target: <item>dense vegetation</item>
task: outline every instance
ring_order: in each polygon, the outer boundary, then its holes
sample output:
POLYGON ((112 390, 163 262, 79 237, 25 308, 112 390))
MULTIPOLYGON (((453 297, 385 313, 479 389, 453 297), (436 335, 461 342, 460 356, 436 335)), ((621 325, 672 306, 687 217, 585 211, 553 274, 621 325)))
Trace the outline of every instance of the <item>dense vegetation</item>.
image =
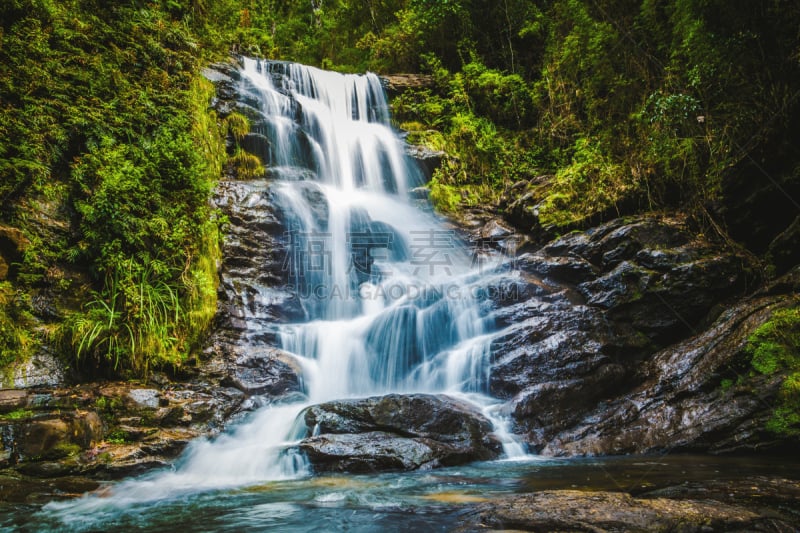
POLYGON ((498 2, 483 0, 296 0, 284 2, 249 2, 247 22, 261 30, 250 34, 246 49, 345 70, 426 71, 433 75, 434 87, 406 94, 395 103, 398 119, 422 141, 453 155, 434 181, 434 197, 445 210, 464 203, 483 204, 513 183, 545 175, 527 185, 542 224, 565 228, 584 225, 591 220, 634 210, 680 206, 709 216, 728 189, 756 188, 765 182, 784 189, 782 223, 787 226, 798 214, 798 203, 792 199, 800 172, 796 163, 798 139, 791 126, 800 116, 800 8, 796 3, 778 0, 724 2, 700 0, 505 0, 498 2))
POLYGON ((785 376, 782 381, 779 395, 772 418, 767 423, 767 429, 778 434, 800 435, 800 307, 792 307, 774 312, 770 320, 761 325, 749 338, 747 350, 751 356, 751 365, 754 371, 766 375, 773 375, 779 373, 785 376))
POLYGON ((9 0, 0 6, 0 224, 22 229, 30 242, 0 288, 0 347, 4 361, 23 356, 41 342, 58 343, 82 368, 145 373, 151 365, 180 364, 215 313, 215 268, 218 230, 207 201, 225 156, 220 129, 208 106, 213 88, 198 74, 206 59, 220 56, 227 46, 206 29, 198 12, 169 1, 161 5, 141 2, 111 3, 87 0, 9 0), (38 309, 36 303, 43 294, 59 308, 38 309))
MULTIPOLYGON (((181 363, 213 315, 217 225, 206 201, 225 158, 222 135, 239 136, 248 126, 234 115, 223 125, 207 109, 210 87, 201 79, 200 67, 230 50, 353 71, 429 73, 431 86, 401 94, 393 103, 398 122, 415 140, 450 154, 432 182, 432 197, 441 209, 455 211, 469 205, 497 205, 502 209, 524 197, 519 223, 562 231, 623 213, 677 207, 693 212, 722 234, 736 215, 730 195, 753 197, 767 188, 769 222, 779 231, 798 217, 800 130, 791 126, 800 119, 800 4, 786 0, 540 0, 163 0, 110 3, 94 0, 6 0, 0 10, 0 227, 21 228, 28 242, 0 286, 0 366, 45 341, 59 341, 73 361, 142 373, 150 366, 181 363), (37 309, 40 293, 63 303, 58 309, 37 309)), ((738 237, 760 253, 770 251, 768 239, 740 221, 738 237)), ((244 173, 260 174, 260 162, 238 150, 229 161, 244 173)))

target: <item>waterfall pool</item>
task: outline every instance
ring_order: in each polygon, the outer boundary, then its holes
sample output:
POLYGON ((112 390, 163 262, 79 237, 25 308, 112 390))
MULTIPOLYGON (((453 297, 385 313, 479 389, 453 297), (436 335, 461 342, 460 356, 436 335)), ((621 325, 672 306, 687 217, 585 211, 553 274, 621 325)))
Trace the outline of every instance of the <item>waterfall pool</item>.
POLYGON ((754 488, 755 480, 769 475, 800 481, 800 467, 777 458, 751 457, 676 455, 563 459, 530 457, 524 460, 502 460, 429 471, 359 475, 304 476, 297 479, 256 483, 246 486, 180 493, 156 500, 134 501, 119 491, 120 485, 158 480, 162 473, 154 472, 139 479, 104 485, 90 495, 46 504, 0 503, 0 531, 6 531, 233 531, 270 531, 293 532, 330 531, 450 531, 458 526, 474 506, 513 494, 547 490, 622 491, 638 496, 665 489, 688 490, 694 488, 708 498, 714 492, 734 492, 737 487, 754 488))

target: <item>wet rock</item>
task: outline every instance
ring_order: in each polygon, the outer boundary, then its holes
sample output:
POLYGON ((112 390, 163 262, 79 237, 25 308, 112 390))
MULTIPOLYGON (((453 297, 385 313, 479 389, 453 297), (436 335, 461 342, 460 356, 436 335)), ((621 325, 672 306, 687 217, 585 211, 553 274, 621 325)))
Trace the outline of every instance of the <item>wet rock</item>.
POLYGON ((554 178, 550 175, 540 175, 527 180, 522 180, 515 183, 504 192, 500 200, 500 208, 505 219, 524 232, 532 235, 540 242, 549 236, 549 232, 542 227, 539 221, 538 203, 542 200, 542 196, 536 192, 540 189, 546 189, 548 183, 554 178))
POLYGON ((434 82, 433 77, 429 75, 412 73, 413 74, 394 74, 381 76, 381 81, 385 89, 389 95, 393 95, 400 94, 409 89, 419 89, 430 88, 434 86, 434 82))
POLYGON ((568 255, 564 256, 551 256, 541 253, 528 253, 516 258, 516 265, 520 270, 560 283, 578 284, 592 280, 597 276, 599 269, 581 257, 568 255))
POLYGON ((0 501, 13 504, 43 504, 55 500, 69 499, 78 497, 87 492, 97 489, 100 485, 97 480, 74 476, 68 476, 52 479, 38 479, 4 472, 0 477, 0 501))
POLYGON ((500 219, 491 219, 480 228, 480 236, 482 239, 499 241, 509 237, 514 234, 514 229, 510 227, 500 219))
POLYGON ((409 195, 411 199, 418 200, 422 200, 424 201, 429 199, 430 193, 430 188, 422 186, 413 188, 409 191, 409 195))
POLYGON ((619 349, 624 337, 613 335, 611 326, 599 310, 561 300, 551 303, 539 302, 538 306, 523 302, 505 309, 523 320, 506 329, 505 333, 495 339, 492 346, 493 362, 490 378, 490 392, 495 396, 511 400, 508 407, 516 423, 516 431, 526 433, 532 449, 537 450, 556 432, 580 421, 585 414, 599 403, 622 393, 629 388, 631 376, 635 373, 636 365, 614 355, 619 349))
POLYGON ((130 389, 127 394, 128 396, 137 406, 147 408, 157 408, 160 404, 160 392, 154 389, 130 389))
POLYGON ((533 256, 522 259, 527 270, 562 282, 577 283, 577 290, 584 298, 587 305, 604 309, 609 319, 624 324, 629 324, 655 342, 664 345, 691 334, 700 324, 715 304, 744 290, 749 280, 743 269, 746 259, 693 235, 683 218, 650 217, 619 219, 585 232, 574 233, 553 241, 533 256))
POLYGON ((746 508, 719 503, 694 500, 675 500, 664 498, 634 498, 628 494, 615 492, 586 492, 570 490, 556 490, 501 498, 485 504, 481 504, 465 518, 457 531, 480 531, 506 529, 530 531, 627 531, 638 532, 661 531, 699 532, 714 531, 772 531, 791 530, 790 524, 754 512, 746 508))
POLYGON ((27 405, 30 394, 28 391, 15 389, 0 389, 0 412, 4 413, 9 412, 27 405))
POLYGON ((110 476, 143 471, 154 466, 163 466, 180 452, 192 438, 219 432, 239 409, 245 397, 244 393, 212 382, 174 383, 155 373, 150 389, 124 382, 79 385, 71 388, 28 391, 3 391, 0 396, 4 401, 6 411, 13 408, 17 411, 14 417, 0 417, 0 466, 13 468, 28 475, 41 477, 80 474, 110 476))
POLYGON ((163 428, 149 432, 138 441, 114 443, 105 442, 88 450, 66 465, 70 474, 90 475, 99 478, 117 479, 122 477, 141 474, 153 469, 167 467, 172 459, 178 456, 192 440, 202 436, 199 431, 183 427, 163 428))
POLYGON ((271 156, 270 152, 271 142, 268 136, 260 133, 248 133, 239 142, 239 146, 245 151, 250 154, 256 155, 263 164, 268 163, 271 156))
MULTIPOLYGON (((676 344, 704 329, 718 314, 722 304, 741 292, 750 280, 744 267, 747 260, 693 234, 684 218, 651 216, 616 220, 584 232, 574 232, 553 241, 535 252, 520 255, 512 264, 520 273, 520 282, 530 296, 514 301, 493 301, 495 324, 506 329, 492 341, 491 394, 510 400, 506 408, 515 421, 515 430, 526 434, 530 448, 552 454, 595 453, 625 453, 670 447, 667 437, 678 429, 671 400, 653 403, 655 396, 638 395, 633 402, 630 395, 646 389, 655 392, 654 365, 660 359, 659 350, 674 344, 674 365, 693 359, 684 353, 703 342, 709 351, 719 331, 690 345, 676 344), (620 409, 613 422, 599 423, 609 438, 591 438, 593 426, 605 417, 611 405, 620 409), (655 410, 640 417, 636 413, 647 405, 655 410), (653 429, 646 439, 641 432, 645 426, 653 429)), ((723 434, 710 429, 721 427, 716 420, 704 425, 701 421, 712 412, 700 407, 705 400, 717 410, 728 408, 723 426, 734 433, 745 448, 764 435, 745 428, 736 408, 762 422, 762 416, 740 402, 727 403, 709 394, 695 396, 694 417, 693 426, 709 428, 674 445, 725 449, 723 434)), ((692 396, 681 381, 673 397, 692 396)), ((711 372, 704 386, 713 389, 720 379, 711 372)), ((670 386, 676 386, 677 370, 667 380, 670 386)), ((709 358, 705 365, 720 367, 709 358)))
POLYGON ((339 434, 323 435, 306 439, 299 445, 299 450, 305 454, 317 472, 337 472, 362 473, 401 470, 423 469, 466 462, 458 459, 458 451, 439 442, 420 438, 406 438, 388 433, 376 431, 356 434, 339 434))
POLYGON ((316 470, 323 471, 357 472, 391 470, 407 470, 457 464, 494 458, 501 453, 500 442, 491 434, 492 424, 470 404, 445 396, 419 394, 409 395, 391 395, 355 400, 343 400, 312 406, 302 413, 310 434, 297 446, 308 458, 316 470))
POLYGON ((492 350, 494 362, 491 375, 491 392, 500 397, 510 397, 530 386, 554 380, 567 380, 590 375, 601 365, 611 362, 609 356, 602 354, 605 347, 604 327, 608 327, 601 312, 584 306, 574 306, 562 303, 541 303, 536 306, 519 305, 528 313, 516 315, 525 317, 524 321, 511 327, 493 341, 492 350))
POLYGON ((489 272, 500 265, 513 261, 517 255, 527 249, 530 241, 529 237, 517 231, 494 212, 483 208, 471 208, 462 210, 452 224, 453 231, 467 243, 473 266, 479 266, 483 272, 489 272))
POLYGON ((229 372, 229 376, 223 380, 223 384, 234 387, 249 395, 267 395, 273 398, 284 396, 291 392, 303 392, 302 371, 294 357, 287 353, 275 348, 260 349, 244 349, 245 353, 237 357, 229 372))
POLYGON ((46 346, 24 360, 16 361, 9 366, 9 373, 0 379, 4 385, 12 386, 18 388, 53 387, 64 384, 67 380, 67 370, 62 360, 46 346))
MULTIPOLYGON (((286 262, 290 255, 291 242, 278 208, 274 206, 274 194, 266 181, 224 181, 219 184, 215 192, 214 203, 230 220, 222 246, 223 259, 220 269, 220 285, 218 293, 218 308, 213 332, 203 350, 209 362, 205 368, 219 378, 225 378, 235 366, 234 361, 244 353, 238 348, 273 343, 276 337, 276 324, 301 319, 306 315, 301 303, 291 286, 286 262)), ((239 377, 239 379, 244 390, 249 388, 239 377)))
POLYGON ((313 182, 301 182, 296 185, 299 189, 300 193, 311 209, 311 213, 317 227, 323 230, 327 229, 330 210, 327 197, 317 183, 313 182))
POLYGON ((405 152, 409 157, 417 162, 422 173, 425 183, 430 181, 435 171, 441 166, 442 162, 447 155, 441 151, 435 151, 425 146, 405 144, 405 152))
POLYGON ((777 395, 782 376, 753 376, 743 384, 724 389, 720 382, 726 377, 736 378, 735 369, 747 360, 744 350, 749 335, 770 316, 773 310, 781 307, 784 298, 774 296, 744 301, 725 312, 708 330, 655 354, 641 371, 642 381, 634 390, 611 401, 597 406, 586 414, 582 422, 550 439, 542 449, 542 454, 555 455, 641 453, 658 450, 707 450, 719 452, 750 451, 778 444, 787 438, 767 434, 763 427, 773 414, 772 399, 777 395))
POLYGON ((229 61, 216 63, 202 70, 203 76, 214 84, 215 88, 215 95, 212 100, 211 105, 217 112, 222 119, 235 110, 238 92, 238 88, 241 80, 241 75, 237 64, 232 60, 229 61))
POLYGON ((9 424, 3 436, 4 447, 11 448, 12 462, 35 461, 46 459, 58 459, 72 455, 93 445, 101 439, 103 434, 103 425, 98 415, 94 411, 84 412, 75 411, 61 414, 59 418, 50 415, 43 419, 40 417, 17 421, 9 424))
POLYGON ((783 516, 786 520, 800 523, 800 516, 795 508, 796 501, 800 501, 800 481, 778 477, 772 477, 760 475, 747 477, 740 479, 730 479, 695 481, 687 481, 678 485, 674 485, 644 492, 639 497, 656 498, 711 500, 736 505, 742 505, 761 512, 767 511, 774 516, 783 516), (794 516, 787 516, 786 510, 794 511, 794 516))
POLYGON ((618 322, 627 323, 662 345, 695 331, 714 305, 745 287, 745 276, 741 270, 741 258, 729 255, 710 254, 685 263, 672 263, 669 267, 658 270, 648 268, 634 262, 624 261, 599 278, 579 285, 578 289, 586 299, 588 305, 598 306, 609 311, 608 317, 618 322))

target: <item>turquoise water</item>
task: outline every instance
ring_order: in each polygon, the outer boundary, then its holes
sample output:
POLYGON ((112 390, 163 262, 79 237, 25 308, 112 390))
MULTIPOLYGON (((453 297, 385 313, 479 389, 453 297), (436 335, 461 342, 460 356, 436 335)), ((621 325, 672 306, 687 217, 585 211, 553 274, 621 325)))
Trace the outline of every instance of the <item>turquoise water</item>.
POLYGON ((524 461, 497 461, 424 472, 364 475, 311 476, 302 479, 264 483, 228 490, 208 491, 148 502, 125 501, 114 497, 104 497, 115 484, 102 487, 89 496, 45 505, 2 505, 1 531, 265 531, 298 532, 326 531, 381 532, 404 531, 449 531, 458 525, 475 504, 510 494, 560 489, 625 491, 635 495, 662 488, 712 481, 721 482, 749 479, 755 476, 774 476, 800 480, 800 464, 783 458, 666 455, 637 457, 565 459, 531 459, 524 461))

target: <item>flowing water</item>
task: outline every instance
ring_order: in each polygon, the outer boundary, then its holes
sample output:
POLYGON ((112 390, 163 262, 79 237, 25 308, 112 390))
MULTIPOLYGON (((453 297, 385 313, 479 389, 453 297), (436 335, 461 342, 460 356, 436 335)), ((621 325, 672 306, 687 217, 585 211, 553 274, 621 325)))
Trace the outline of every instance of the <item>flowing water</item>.
MULTIPOLYGON (((800 470, 796 463, 779 457, 736 457, 668 455, 656 456, 556 459, 530 459, 526 461, 497 461, 426 471, 356 476, 340 475, 308 476, 282 481, 263 481, 257 484, 210 491, 197 491, 174 495, 155 502, 147 497, 147 487, 155 488, 163 474, 154 473, 136 482, 112 486, 114 505, 96 498, 47 505, 43 512, 35 505, 0 505, 0 531, 220 531, 243 532, 277 531, 291 533, 331 531, 375 532, 452 531, 463 521, 471 505, 487 502, 512 494, 563 489, 589 491, 601 490, 624 491, 637 496, 661 490, 695 491, 695 498, 724 498, 737 487, 747 493, 764 475, 799 480, 800 470), (122 500, 121 494, 138 486, 139 492, 128 492, 128 500, 122 500)), ((757 493, 761 505, 770 496, 757 493)))
MULTIPOLYGON (((489 346, 495 329, 483 306, 486 283, 493 278, 453 233, 428 212, 415 206, 408 190, 423 183, 418 165, 405 154, 403 142, 390 125, 387 102, 379 79, 373 75, 342 75, 296 64, 245 60, 242 91, 257 114, 256 130, 266 141, 258 148, 272 178, 269 186, 288 231, 288 252, 284 266, 293 290, 302 302, 305 319, 296 323, 264 326, 274 328, 279 347, 294 355, 302 371, 306 400, 264 407, 219 438, 192 443, 173 469, 117 484, 101 497, 92 494, 76 501, 48 506, 48 511, 72 518, 91 513, 96 516, 183 498, 197 498, 200 493, 309 478, 304 457, 284 451, 307 431, 297 414, 309 405, 329 400, 402 392, 448 393, 474 403, 493 423, 508 459, 526 456, 521 445, 508 433, 505 420, 499 415, 500 402, 488 397, 489 346)), ((252 298, 268 293, 267 286, 252 298)))

